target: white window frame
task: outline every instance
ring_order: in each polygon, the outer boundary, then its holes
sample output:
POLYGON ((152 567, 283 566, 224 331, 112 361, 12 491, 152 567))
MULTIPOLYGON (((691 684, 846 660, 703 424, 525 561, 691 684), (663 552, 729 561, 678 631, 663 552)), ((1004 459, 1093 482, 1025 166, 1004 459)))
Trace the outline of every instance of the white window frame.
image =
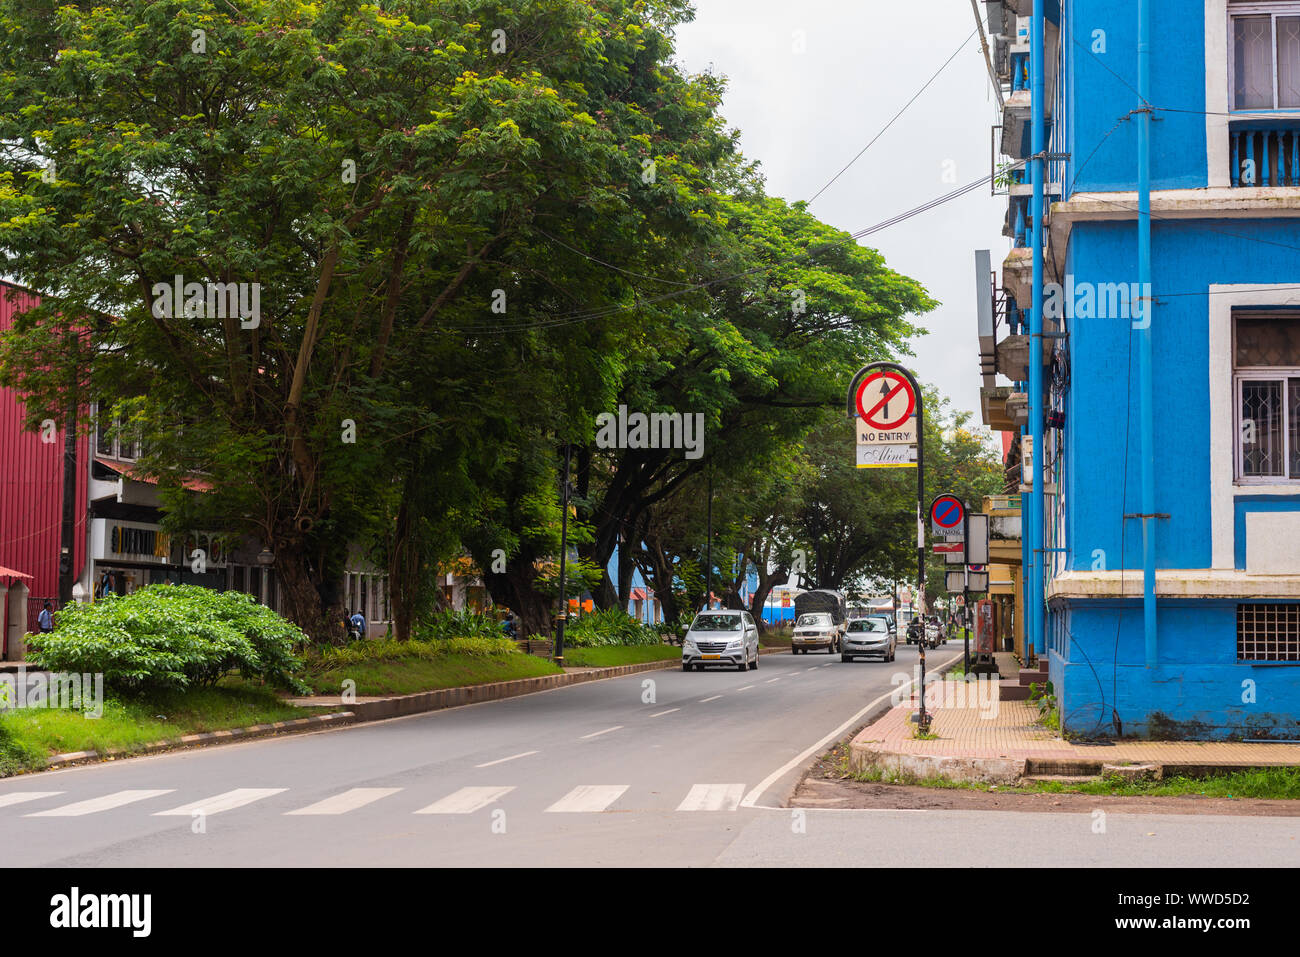
POLYGON ((1300 107, 1279 107, 1278 78, 1277 21, 1278 16, 1300 16, 1300 0, 1261 0, 1261 2, 1243 3, 1228 3, 1227 44, 1228 68, 1227 72, 1228 86, 1228 109, 1233 114, 1256 116, 1300 113, 1300 107), (1271 37, 1273 94, 1271 107, 1261 108, 1237 108, 1235 104, 1236 96, 1235 81, 1236 71, 1235 56, 1236 50, 1234 24, 1235 19, 1245 17, 1258 17, 1266 15, 1271 16, 1271 37))
MULTIPOLYGON (((1300 489, 1300 477, 1290 478, 1291 446, 1289 413, 1289 379, 1300 378, 1300 367, 1272 366, 1257 366, 1237 367, 1237 313, 1232 313, 1231 343, 1233 414, 1235 433, 1233 444, 1233 466, 1234 486, 1294 486, 1300 489), (1242 412, 1243 385, 1248 382, 1280 382, 1282 386, 1282 451, 1283 475, 1248 476, 1244 474, 1245 439, 1242 412)), ((1274 318, 1265 313, 1261 318, 1274 318)))
MULTIPOLYGON (((137 460, 141 442, 138 437, 130 442, 138 454, 129 456, 122 454, 122 441, 119 434, 110 434, 108 438, 111 445, 111 451, 107 452, 100 451, 99 442, 101 433, 100 412, 100 404, 97 400, 93 405, 94 432, 92 445, 95 454, 126 462, 133 462, 137 460)), ((121 417, 113 416, 109 427, 110 433, 115 433, 121 426, 121 417)))

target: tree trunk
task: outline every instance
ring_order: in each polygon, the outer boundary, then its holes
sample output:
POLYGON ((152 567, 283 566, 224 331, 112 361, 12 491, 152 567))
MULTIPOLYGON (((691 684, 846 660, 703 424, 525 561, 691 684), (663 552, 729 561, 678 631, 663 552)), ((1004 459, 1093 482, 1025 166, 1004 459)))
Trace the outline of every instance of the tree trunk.
MULTIPOLYGON (((485 573, 482 579, 495 605, 512 610, 519 618, 519 638, 549 636, 551 629, 551 601, 537 590, 538 574, 532 553, 520 553, 509 559, 504 573, 485 573)), ((490 567, 490 563, 480 563, 480 567, 490 567)))
POLYGON ((389 560, 389 591, 392 608, 394 633, 396 640, 405 641, 410 637, 419 588, 422 584, 419 580, 419 557, 411 537, 411 513, 404 496, 395 520, 389 560))
POLYGON ((314 641, 327 641, 338 637, 342 630, 342 614, 333 620, 329 620, 307 552, 300 543, 277 547, 274 570, 285 616, 296 624, 314 641))

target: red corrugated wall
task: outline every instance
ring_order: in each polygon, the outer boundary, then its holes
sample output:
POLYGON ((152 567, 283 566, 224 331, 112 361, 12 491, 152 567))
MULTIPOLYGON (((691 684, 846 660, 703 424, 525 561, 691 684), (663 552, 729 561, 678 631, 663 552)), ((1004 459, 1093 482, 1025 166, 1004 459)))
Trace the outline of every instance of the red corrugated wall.
MULTIPOLYGON (((28 584, 33 598, 58 598, 58 564, 61 542, 64 432, 53 443, 42 442, 40 434, 22 430, 24 410, 20 396, 11 389, 0 389, 0 565, 35 576, 28 584)), ((84 435, 77 442, 78 464, 74 569, 79 575, 85 563, 87 502, 88 440, 84 435)), ((40 301, 35 294, 24 292, 19 299, 10 299, 11 286, 0 281, 0 330, 9 329, 14 316, 40 301)))

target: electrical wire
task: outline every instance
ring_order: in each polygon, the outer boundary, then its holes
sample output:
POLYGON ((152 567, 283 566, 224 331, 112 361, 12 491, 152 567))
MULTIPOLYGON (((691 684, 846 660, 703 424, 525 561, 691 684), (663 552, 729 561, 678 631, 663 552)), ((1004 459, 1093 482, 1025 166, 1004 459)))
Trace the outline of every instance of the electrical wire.
POLYGON ((966 47, 979 31, 979 25, 972 31, 949 57, 911 98, 851 160, 811 197, 806 201, 809 206, 828 189, 872 147, 933 83, 966 47))
MULTIPOLYGON (((489 335, 563 326, 603 318, 674 299, 683 295, 797 263, 818 251, 858 241, 972 193, 990 183, 994 174, 989 174, 886 220, 773 263, 752 267, 741 272, 692 284, 678 290, 647 297, 638 297, 636 302, 593 311, 568 313, 541 320, 509 323, 477 323, 437 327, 439 332, 468 335, 489 335)), ((576 254, 602 265, 608 265, 581 251, 573 250, 576 254)), ((1001 172, 1022 167, 1026 161, 1022 160, 1012 164, 1001 172)))

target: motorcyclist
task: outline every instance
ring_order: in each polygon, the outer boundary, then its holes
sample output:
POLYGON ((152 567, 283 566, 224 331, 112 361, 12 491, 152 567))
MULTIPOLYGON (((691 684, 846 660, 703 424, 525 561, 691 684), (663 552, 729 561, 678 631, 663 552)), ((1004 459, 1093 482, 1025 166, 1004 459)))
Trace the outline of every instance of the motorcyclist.
POLYGON ((354 611, 353 615, 349 619, 349 631, 353 638, 364 638, 367 633, 367 621, 362 613, 359 609, 354 611))

